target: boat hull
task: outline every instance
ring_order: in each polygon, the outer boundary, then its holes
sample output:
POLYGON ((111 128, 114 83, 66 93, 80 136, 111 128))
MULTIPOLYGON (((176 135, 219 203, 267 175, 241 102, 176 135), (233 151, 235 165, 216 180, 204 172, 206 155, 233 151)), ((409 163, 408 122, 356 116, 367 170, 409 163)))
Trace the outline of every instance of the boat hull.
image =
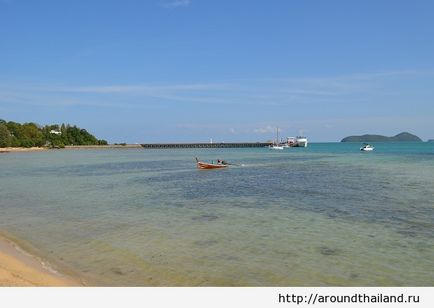
POLYGON ((220 169, 228 167, 228 165, 220 164, 213 164, 201 162, 197 162, 197 168, 200 169, 220 169))
POLYGON ((295 145, 293 146, 298 147, 307 147, 307 146, 308 143, 307 138, 303 137, 297 137, 296 140, 295 145))
POLYGON ((360 149, 362 151, 373 151, 375 147, 371 146, 373 145, 368 144, 364 144, 360 149))
POLYGON ((223 163, 219 161, 219 163, 217 164, 211 163, 207 163, 199 161, 197 157, 196 158, 197 168, 200 169, 220 169, 228 167, 228 165, 227 163, 223 163))
POLYGON ((287 142, 288 146, 293 147, 307 147, 308 143, 308 141, 306 137, 287 137, 287 142))

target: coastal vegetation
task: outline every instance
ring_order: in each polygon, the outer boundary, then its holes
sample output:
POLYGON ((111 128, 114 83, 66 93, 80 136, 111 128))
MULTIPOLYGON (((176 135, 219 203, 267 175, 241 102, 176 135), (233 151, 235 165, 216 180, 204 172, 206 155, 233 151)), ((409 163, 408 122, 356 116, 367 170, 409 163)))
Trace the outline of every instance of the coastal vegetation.
POLYGON ((341 142, 422 142, 422 140, 417 136, 407 132, 402 132, 404 133, 397 134, 396 136, 390 137, 380 135, 364 134, 366 135, 356 136, 349 136, 342 139, 341 142))
POLYGON ((62 148, 68 145, 106 145, 107 141, 98 139, 86 130, 69 124, 55 124, 43 126, 31 122, 22 124, 11 121, 7 121, 0 119, 0 147, 24 147, 28 148, 33 147, 39 147, 62 148))

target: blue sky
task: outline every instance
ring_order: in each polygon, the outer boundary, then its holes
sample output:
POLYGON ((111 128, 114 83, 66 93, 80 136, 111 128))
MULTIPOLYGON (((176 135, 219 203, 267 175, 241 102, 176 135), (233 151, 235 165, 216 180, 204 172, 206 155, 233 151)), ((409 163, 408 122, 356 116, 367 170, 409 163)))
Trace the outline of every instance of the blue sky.
POLYGON ((207 142, 211 138, 215 141, 261 141, 274 138, 276 126, 280 127, 282 136, 292 136, 303 132, 312 141, 337 141, 348 135, 370 133, 393 135, 407 130, 425 139, 434 139, 434 1, 378 1, 242 0, 238 1, 160 0, 135 1, 127 0, 58 1, 0 0, 0 118, 21 122, 54 123, 70 123, 86 128, 98 137, 113 142, 179 142, 188 141, 207 142))

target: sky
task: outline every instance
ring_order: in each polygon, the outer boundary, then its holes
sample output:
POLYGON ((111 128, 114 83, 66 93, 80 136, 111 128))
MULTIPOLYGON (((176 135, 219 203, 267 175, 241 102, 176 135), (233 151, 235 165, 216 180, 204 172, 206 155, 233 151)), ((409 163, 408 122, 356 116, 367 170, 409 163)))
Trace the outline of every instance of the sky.
POLYGON ((196 142, 265 141, 274 138, 278 126, 282 137, 303 134, 312 142, 340 141, 344 136, 371 133, 392 136, 404 131, 413 133, 425 140, 434 138, 434 1, 366 0, 362 1, 264 0, 86 0, 62 1, 0 0, 0 119, 19 122, 35 122, 39 124, 70 123, 86 129, 98 137, 113 143, 196 142))

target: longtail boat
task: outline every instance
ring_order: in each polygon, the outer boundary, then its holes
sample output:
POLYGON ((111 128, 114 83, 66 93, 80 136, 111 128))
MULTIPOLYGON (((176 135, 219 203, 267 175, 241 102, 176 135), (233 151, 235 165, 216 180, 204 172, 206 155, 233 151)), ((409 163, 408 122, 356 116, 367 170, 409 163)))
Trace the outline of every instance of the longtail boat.
POLYGON ((216 163, 218 164, 202 162, 197 159, 199 158, 196 158, 197 168, 200 169, 218 169, 225 168, 229 166, 227 163, 216 163))

